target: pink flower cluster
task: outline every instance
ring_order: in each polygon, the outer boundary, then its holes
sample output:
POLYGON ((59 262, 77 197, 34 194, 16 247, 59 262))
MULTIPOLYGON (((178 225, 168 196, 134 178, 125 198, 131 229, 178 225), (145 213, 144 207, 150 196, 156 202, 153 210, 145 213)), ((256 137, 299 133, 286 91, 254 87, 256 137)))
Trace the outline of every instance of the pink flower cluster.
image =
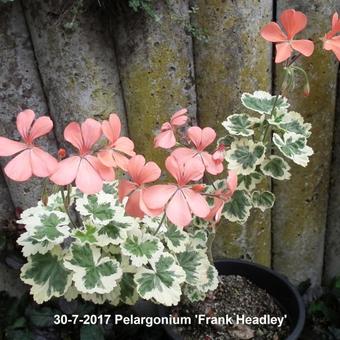
MULTIPOLYGON (((276 22, 271 22, 264 26, 261 31, 261 34, 264 39, 270 42, 276 43, 276 55, 275 62, 280 63, 287 60, 292 55, 293 51, 296 51, 307 57, 311 56, 314 50, 314 44, 312 41, 305 39, 300 39, 298 40, 294 39, 296 35, 303 30, 304 30, 307 25, 307 19, 306 15, 299 11, 292 9, 287 9, 280 14, 280 21, 285 31, 285 33, 276 22)), ((336 33, 340 33, 340 22, 337 11, 335 12, 332 18, 332 25, 331 29, 322 39, 324 49, 333 51, 339 61, 340 59, 340 36, 336 33)))
POLYGON ((216 139, 216 132, 211 128, 190 127, 183 132, 184 144, 177 148, 176 134, 180 134, 177 128, 186 124, 188 119, 187 110, 183 109, 174 114, 169 122, 163 123, 159 135, 155 137, 154 145, 171 151, 165 162, 165 167, 174 179, 174 183, 150 185, 161 177, 161 170, 157 164, 151 161, 147 163, 142 155, 136 155, 133 142, 128 137, 121 137, 121 123, 117 114, 111 114, 108 120, 101 123, 91 118, 80 124, 72 121, 64 130, 64 138, 77 150, 76 154, 67 157, 64 148, 58 151, 58 160, 35 144, 37 138, 47 134, 53 129, 53 123, 49 117, 40 117, 34 121, 35 115, 31 109, 20 112, 17 118, 17 128, 22 138, 22 143, 0 136, 0 156, 15 156, 4 168, 6 175, 16 181, 27 181, 31 176, 47 177, 54 183, 62 187, 74 182, 77 188, 87 194, 93 194, 102 190, 103 182, 115 180, 117 168, 128 174, 130 179, 120 179, 118 190, 120 200, 127 198, 125 210, 128 215, 135 217, 142 218, 146 215, 154 217, 164 213, 171 222, 180 227, 189 225, 194 215, 210 221, 219 221, 224 204, 229 201, 237 185, 237 175, 233 172, 229 172, 228 179, 224 180, 222 188, 213 193, 204 193, 205 185, 200 182, 205 174, 217 175, 223 173, 224 146, 220 145, 212 154, 206 150, 216 139), (211 208, 205 199, 209 196, 213 198, 214 203, 211 208))

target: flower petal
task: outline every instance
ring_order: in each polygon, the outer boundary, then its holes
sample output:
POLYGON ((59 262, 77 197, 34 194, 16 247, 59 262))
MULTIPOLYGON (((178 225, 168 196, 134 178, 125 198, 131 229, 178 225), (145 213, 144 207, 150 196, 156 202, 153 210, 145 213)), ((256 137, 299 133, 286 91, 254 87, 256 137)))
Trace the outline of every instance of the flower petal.
POLYGON ((177 186, 169 184, 159 184, 161 185, 156 185, 143 189, 143 200, 145 204, 148 208, 153 210, 155 209, 159 209, 164 208, 164 207, 167 203, 171 197, 176 191, 178 188, 177 186))
POLYGON ((136 155, 130 159, 128 164, 127 166, 129 175, 130 175, 133 181, 137 183, 138 177, 143 168, 145 164, 145 158, 141 155, 136 155))
POLYGON ((17 117, 16 122, 17 128, 22 138, 26 141, 29 135, 29 133, 30 129, 35 117, 35 113, 31 110, 27 109, 19 113, 17 117))
POLYGON ((295 35, 301 31, 306 27, 307 23, 307 18, 303 13, 299 11, 295 11, 294 9, 286 9, 288 10, 283 11, 280 16, 280 20, 287 33, 288 37, 289 40, 293 39, 295 35))
POLYGON ((15 181, 25 181, 27 180, 33 175, 32 170, 30 159, 30 150, 28 149, 19 154, 14 158, 5 166, 4 171, 9 178, 15 181))
POLYGON ((112 167, 108 167, 101 163, 101 161, 96 157, 92 155, 89 155, 85 156, 85 158, 92 166, 104 181, 113 181, 115 178, 115 173, 112 167))
POLYGON ((137 189, 137 185, 134 183, 130 181, 126 180, 122 180, 119 182, 118 189, 118 195, 120 203, 122 201, 124 197, 128 196, 131 192, 137 189))
POLYGON ((147 162, 139 174, 137 183, 142 184, 153 182, 159 178, 161 174, 161 170, 158 165, 154 162, 150 161, 151 162, 147 162))
POLYGON ((97 193, 102 190, 103 182, 102 178, 96 170, 89 161, 84 157, 80 162, 78 171, 76 177, 76 181, 75 181, 77 188, 81 191, 86 194, 93 194, 97 193))
POLYGON ((133 217, 137 217, 142 218, 144 217, 144 213, 140 208, 140 192, 141 191, 137 190, 130 195, 126 204, 125 209, 126 214, 133 217))
POLYGON ((196 147, 198 151, 202 151, 203 150, 209 145, 213 142, 216 137, 216 133, 212 128, 208 127, 202 129, 196 126, 192 127, 190 127, 187 132, 187 134, 189 138, 196 147))
POLYGON ((52 120, 49 117, 45 116, 41 116, 43 117, 39 117, 33 124, 31 129, 29 133, 30 136, 32 141, 41 136, 48 134, 53 128, 53 124, 52 120))
POLYGON ((119 137, 121 132, 121 123, 119 118, 117 114, 113 113, 110 116, 108 121, 103 121, 102 124, 102 129, 103 133, 105 136, 110 142, 110 143, 114 143, 119 137))
POLYGON ((166 208, 166 215, 171 222, 176 225, 180 227, 184 227, 188 225, 189 225, 192 220, 192 215, 187 202, 181 191, 182 190, 178 190, 172 198, 166 208))
POLYGON ((288 59, 290 56, 293 50, 288 42, 282 42, 284 43, 280 43, 276 44, 276 54, 275 63, 280 63, 288 59))
POLYGON ((266 40, 270 42, 274 42, 274 43, 278 42, 282 42, 288 39, 287 38, 287 37, 285 33, 284 33, 276 22, 270 22, 270 23, 264 26, 261 30, 261 36, 266 40))
POLYGON ((213 156, 207 152, 203 151, 205 152, 201 152, 200 155, 202 158, 206 171, 211 174, 214 175, 220 174, 223 170, 223 164, 220 162, 218 162, 214 161, 213 156))
POLYGON ((58 161, 52 156, 48 153, 41 149, 37 147, 35 147, 31 149, 31 153, 30 155, 33 174, 38 177, 47 177, 54 173, 56 170, 58 166, 58 161))
POLYGON ((135 155, 134 148, 134 144, 132 140, 127 137, 121 137, 117 139, 113 146, 114 149, 118 151, 122 152, 130 156, 134 156, 135 155))
POLYGON ((58 166, 56 170, 52 175, 50 178, 51 181, 58 185, 65 185, 69 184, 73 182, 77 175, 78 169, 81 161, 81 157, 77 156, 73 156, 65 159, 58 163, 58 166))
POLYGON ((308 40, 292 40, 291 43, 292 48, 307 57, 311 56, 314 50, 314 44, 312 41, 308 40))
POLYGON ((141 191, 140 189, 140 195, 139 206, 142 211, 146 214, 151 217, 154 217, 159 215, 164 211, 164 207, 157 209, 151 209, 145 204, 143 196, 144 194, 144 190, 146 189, 142 189, 141 191))
POLYGON ((170 122, 172 126, 181 126, 183 125, 187 122, 188 118, 187 113, 187 109, 182 109, 178 111, 177 111, 171 118, 170 122))
POLYGON ((181 185, 185 185, 191 181, 197 181, 203 177, 205 169, 205 167, 203 163, 200 155, 197 156, 186 161, 183 166, 183 171, 181 179, 181 185))
POLYGON ((110 167, 116 167, 117 165, 115 161, 112 156, 112 150, 110 149, 105 149, 107 150, 102 150, 98 152, 97 156, 98 158, 105 166, 110 167))
POLYGON ((80 126, 78 122, 72 122, 68 124, 64 130, 64 136, 65 140, 72 144, 73 146, 79 150, 81 150, 82 149, 84 144, 80 126))
POLYGON ((209 214, 210 210, 209 206, 207 202, 203 197, 202 195, 188 188, 183 188, 182 191, 188 203, 191 210, 195 215, 199 217, 204 218, 209 214))
POLYGON ((84 146, 86 150, 90 151, 93 145, 98 141, 101 136, 102 132, 101 128, 101 124, 97 121, 91 118, 87 118, 81 125, 81 131, 84 143, 84 146))
POLYGON ((167 131, 160 132, 154 139, 154 145, 156 148, 159 147, 166 149, 169 149, 176 145, 176 139, 173 131, 171 130, 165 130, 167 131))
POLYGON ((10 156, 15 154, 26 149, 27 147, 27 145, 23 143, 15 141, 9 139, 4 137, 0 137, 0 156, 10 156))

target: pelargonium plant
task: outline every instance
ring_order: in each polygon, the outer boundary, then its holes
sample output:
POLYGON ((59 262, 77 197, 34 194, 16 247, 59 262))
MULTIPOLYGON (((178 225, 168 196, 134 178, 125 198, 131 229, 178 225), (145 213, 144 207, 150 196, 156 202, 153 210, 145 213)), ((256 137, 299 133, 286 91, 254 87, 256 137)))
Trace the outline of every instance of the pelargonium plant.
MULTIPOLYGON (((17 239, 28 262, 21 268, 21 279, 31 286, 31 292, 36 302, 41 303, 55 297, 64 296, 69 301, 79 296, 94 303, 133 304, 140 298, 169 306, 177 304, 184 295, 192 301, 203 300, 208 291, 216 289, 219 279, 210 254, 216 229, 228 221, 243 223, 248 219, 252 208, 264 211, 274 205, 274 193, 259 189, 257 185, 269 178, 281 181, 290 179, 290 162, 306 167, 313 150, 306 144, 311 132, 311 125, 305 122, 301 114, 291 110, 288 100, 282 92, 292 88, 297 71, 305 72, 294 63, 301 55, 310 56, 315 45, 309 40, 294 40, 295 35, 306 26, 307 18, 300 12, 286 9, 280 18, 286 33, 275 23, 268 24, 261 31, 262 37, 277 44, 276 62, 285 62, 285 78, 280 93, 273 95, 264 91, 243 94, 241 98, 243 110, 230 116, 222 123, 226 133, 217 139, 216 132, 210 127, 191 126, 186 109, 181 109, 172 116, 170 121, 163 124, 154 141, 154 146, 168 153, 163 171, 154 161, 146 161, 144 157, 135 153, 133 141, 126 137, 121 137, 121 122, 114 112, 102 123, 90 118, 81 123, 72 122, 64 129, 64 137, 75 149, 75 154, 67 155, 65 149, 60 149, 56 158, 45 151, 38 145, 38 139, 52 130, 53 122, 46 116, 35 119, 34 111, 24 110, 17 117, 17 127, 22 139, 21 143, 0 136, 0 156, 16 155, 4 168, 5 174, 12 180, 25 181, 34 176, 48 179, 53 183, 35 206, 24 211, 18 223, 25 225, 26 231, 17 239), (167 180, 158 182, 165 171, 167 180)), ((339 43, 340 21, 335 13, 332 22, 332 30, 323 37, 325 50, 333 50, 339 59, 339 43)))

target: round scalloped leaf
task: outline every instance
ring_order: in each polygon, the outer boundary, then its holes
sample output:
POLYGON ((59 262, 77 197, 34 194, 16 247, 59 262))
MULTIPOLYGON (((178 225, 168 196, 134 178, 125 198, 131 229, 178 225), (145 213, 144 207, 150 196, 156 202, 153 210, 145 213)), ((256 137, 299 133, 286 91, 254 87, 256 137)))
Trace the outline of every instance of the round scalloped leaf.
POLYGON ((71 272, 63 265, 62 258, 60 255, 61 251, 56 250, 45 254, 40 254, 38 253, 28 257, 28 261, 21 269, 21 274, 20 276, 23 282, 32 286, 30 291, 34 299, 38 303, 42 303, 54 297, 59 297, 65 294, 71 284, 71 272))
POLYGON ((122 278, 120 282, 121 293, 120 297, 120 301, 123 303, 131 305, 135 304, 139 298, 138 293, 136 287, 136 283, 134 280, 134 273, 128 273, 124 272, 122 278))
MULTIPOLYGON (((143 219, 141 220, 142 224, 146 225, 151 231, 155 231, 157 230, 162 219, 162 216, 150 217, 146 215, 145 215, 143 219)), ((163 221, 158 233, 162 233, 166 232, 168 222, 166 218, 163 221)))
POLYGON ((168 248, 175 253, 178 253, 184 251, 189 240, 188 234, 181 229, 174 225, 169 223, 168 229, 167 230, 164 234, 164 239, 168 248))
POLYGON ((241 190, 251 191, 255 189, 256 185, 262 181, 263 177, 261 173, 255 171, 255 172, 250 173, 249 175, 245 175, 239 174, 238 177, 238 189, 241 190))
POLYGON ((250 115, 244 114, 234 114, 227 117, 226 121, 222 122, 223 127, 232 135, 242 136, 246 137, 250 136, 254 134, 254 130, 252 129, 253 125, 258 121, 254 118, 248 116, 250 115))
POLYGON ((47 240, 39 241, 31 237, 29 232, 24 232, 26 233, 21 234, 19 238, 17 239, 17 243, 22 246, 22 252, 25 257, 36 254, 36 253, 45 254, 52 249, 55 245, 55 244, 50 242, 47 240))
POLYGON ((130 257, 132 265, 139 267, 151 261, 155 261, 159 258, 162 253, 164 248, 163 245, 158 238, 149 234, 143 233, 139 230, 134 230, 130 232, 127 238, 121 246, 121 250, 122 254, 130 257))
POLYGON ((199 285, 201 286, 208 283, 207 271, 210 264, 206 254, 201 251, 189 250, 176 254, 177 262, 185 272, 186 276, 185 282, 192 285, 199 285))
POLYGON ((265 146, 261 143, 255 143, 251 140, 242 138, 231 143, 231 148, 227 152, 225 158, 228 163, 228 169, 236 171, 239 174, 247 175, 255 171, 256 166, 261 163, 265 155, 265 146))
POLYGON ((113 218, 117 212, 118 209, 123 210, 121 206, 120 208, 114 206, 114 200, 112 194, 108 194, 101 192, 95 195, 84 195, 76 200, 76 209, 82 216, 86 217, 90 217, 95 223, 103 225, 109 223, 113 218))
POLYGON ((143 267, 138 270, 135 276, 135 281, 137 285, 137 291, 141 297, 147 300, 153 299, 153 300, 166 306, 177 305, 180 300, 181 292, 181 285, 184 281, 186 276, 184 270, 176 263, 175 259, 172 255, 163 253, 157 261, 152 263, 152 269, 150 269, 143 267))
POLYGON ((289 173, 290 168, 289 164, 282 158, 278 156, 272 155, 268 158, 270 159, 265 159, 261 165, 260 168, 264 175, 266 175, 278 180, 286 180, 290 179, 291 174, 289 173))
POLYGON ((183 289, 183 295, 187 298, 188 298, 190 302, 194 303, 195 302, 203 301, 206 297, 206 293, 199 289, 195 286, 189 285, 185 285, 183 289))
POLYGON ((222 214, 226 219, 232 222, 236 222, 243 223, 247 220, 250 214, 250 211, 252 207, 252 203, 250 195, 246 191, 242 190, 238 190, 234 192, 234 193, 231 199, 225 204, 223 209, 222 214))
POLYGON ((275 199, 275 195, 272 193, 268 191, 261 192, 259 191, 254 191, 252 194, 252 198, 253 206, 256 208, 261 209, 259 210, 264 211, 267 209, 272 208, 272 207, 274 204, 275 199))
POLYGON ((94 244, 98 243, 98 239, 97 228, 92 224, 87 221, 83 227, 81 228, 73 229, 72 231, 72 235, 76 240, 77 243, 82 244, 94 244))
POLYGON ((283 134, 283 140, 278 134, 274 133, 273 137, 273 141, 282 154, 291 159, 296 163, 304 167, 308 164, 309 160, 309 156, 313 155, 313 149, 307 146, 307 141, 306 137, 297 134, 292 132, 287 132, 283 134))
POLYGON ((71 255, 64 263, 65 267, 73 271, 72 278, 75 284, 75 286, 80 292, 92 294, 97 293, 101 294, 108 293, 117 285, 117 281, 122 277, 122 271, 118 261, 109 257, 102 256, 100 249, 94 246, 73 244, 71 248, 71 255))
POLYGON ((248 93, 243 93, 241 97, 242 104, 247 108, 254 111, 258 112, 258 113, 270 115, 272 113, 274 102, 276 109, 281 110, 289 108, 289 103, 287 102, 287 98, 280 96, 276 99, 276 96, 272 96, 270 93, 263 91, 256 91, 252 94, 248 93))
POLYGON ((205 250, 207 247, 207 242, 208 238, 206 229, 188 228, 188 232, 189 240, 187 247, 188 249, 197 250, 205 250))
POLYGON ((114 306, 118 305, 120 301, 120 287, 119 285, 115 287, 114 288, 111 292, 103 294, 95 293, 90 294, 88 293, 81 293, 81 297, 86 301, 90 301, 96 304, 101 304, 108 303, 114 306))

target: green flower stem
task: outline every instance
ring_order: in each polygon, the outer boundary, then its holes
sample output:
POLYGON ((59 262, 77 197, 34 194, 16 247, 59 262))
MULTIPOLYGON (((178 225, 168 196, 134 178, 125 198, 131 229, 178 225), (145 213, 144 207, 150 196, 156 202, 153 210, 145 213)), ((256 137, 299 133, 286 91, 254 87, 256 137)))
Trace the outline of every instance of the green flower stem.
POLYGON ((65 211, 69 218, 71 223, 74 228, 77 228, 76 224, 75 224, 70 215, 69 210, 69 205, 67 201, 67 198, 65 197, 64 188, 63 186, 60 186, 60 190, 62 198, 64 205, 64 207, 65 211))
POLYGON ((166 213, 164 212, 160 222, 156 230, 153 235, 156 235, 160 229, 165 219, 166 213))

